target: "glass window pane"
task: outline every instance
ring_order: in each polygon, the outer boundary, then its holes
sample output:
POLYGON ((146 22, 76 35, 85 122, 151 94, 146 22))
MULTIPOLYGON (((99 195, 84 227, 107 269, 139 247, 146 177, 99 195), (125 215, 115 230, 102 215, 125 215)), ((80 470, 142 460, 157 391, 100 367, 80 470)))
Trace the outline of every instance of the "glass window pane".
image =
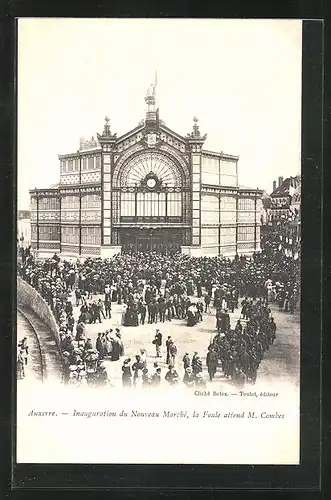
POLYGON ((165 208, 165 193, 160 193, 159 196, 159 216, 164 217, 166 213, 165 208))

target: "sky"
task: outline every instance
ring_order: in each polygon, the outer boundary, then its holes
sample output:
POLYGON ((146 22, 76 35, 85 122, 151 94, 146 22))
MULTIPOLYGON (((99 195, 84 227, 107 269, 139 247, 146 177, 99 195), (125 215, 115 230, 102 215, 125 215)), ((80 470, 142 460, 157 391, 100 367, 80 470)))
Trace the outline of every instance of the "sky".
POLYGON ((111 130, 119 136, 134 128, 145 116, 145 94, 157 71, 157 86, 156 99, 161 118, 169 128, 184 136, 192 131, 193 117, 198 116, 201 133, 207 133, 204 149, 239 155, 239 184, 272 192, 272 180, 299 174, 301 167, 301 36, 302 22, 298 20, 97 19, 40 18, 19 20, 18 39, 18 209, 29 209, 29 189, 47 187, 59 181, 59 164, 58 155, 78 151, 80 137, 90 138, 103 130, 105 115, 110 117, 111 130))

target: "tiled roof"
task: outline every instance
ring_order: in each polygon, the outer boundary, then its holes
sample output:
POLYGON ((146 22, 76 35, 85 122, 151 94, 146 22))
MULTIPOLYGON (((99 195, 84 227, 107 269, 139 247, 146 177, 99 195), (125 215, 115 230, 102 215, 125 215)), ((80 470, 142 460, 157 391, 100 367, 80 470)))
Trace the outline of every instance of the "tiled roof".
POLYGON ((296 190, 301 184, 301 178, 300 176, 296 176, 294 177, 290 177, 285 179, 281 185, 281 186, 277 187, 275 191, 272 192, 270 196, 272 197, 276 197, 287 196, 290 194, 289 189, 290 191, 291 184, 296 190))

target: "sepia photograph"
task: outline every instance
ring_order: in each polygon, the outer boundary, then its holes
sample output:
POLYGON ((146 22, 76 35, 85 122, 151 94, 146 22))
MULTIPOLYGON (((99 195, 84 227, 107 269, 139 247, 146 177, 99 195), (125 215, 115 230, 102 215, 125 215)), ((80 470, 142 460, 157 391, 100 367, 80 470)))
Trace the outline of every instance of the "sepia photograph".
POLYGON ((302 20, 197 19, 105 19, 30 18, 18 19, 17 311, 16 379, 17 391, 17 463, 186 463, 296 465, 300 457, 301 101, 302 20))

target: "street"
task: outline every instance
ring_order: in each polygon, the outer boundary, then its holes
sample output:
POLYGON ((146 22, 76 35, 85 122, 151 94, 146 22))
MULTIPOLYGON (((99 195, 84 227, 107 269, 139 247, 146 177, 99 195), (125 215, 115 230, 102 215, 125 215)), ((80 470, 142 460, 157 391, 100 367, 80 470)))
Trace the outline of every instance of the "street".
MULTIPOLYGON (((205 361, 208 346, 216 331, 215 327, 216 321, 214 308, 211 308, 211 313, 203 314, 203 321, 192 327, 187 327, 185 320, 174 319, 170 322, 147 324, 136 327, 124 327, 120 325, 122 306, 112 303, 112 319, 102 319, 102 323, 88 324, 88 334, 94 346, 98 332, 102 332, 108 329, 120 328, 125 354, 119 361, 113 362, 105 359, 108 376, 112 385, 121 385, 121 368, 123 360, 129 357, 133 363, 136 355, 140 353, 140 349, 146 349, 147 357, 147 364, 150 374, 154 373, 153 363, 157 362, 162 371, 162 379, 167 371, 165 343, 169 335, 173 338, 178 350, 175 366, 181 380, 184 374, 182 359, 186 351, 191 357, 196 350, 203 361, 203 373, 206 380, 209 380, 205 361), (157 327, 162 332, 162 358, 156 358, 155 347, 152 343, 157 327)), ((277 327, 276 340, 266 353, 258 371, 258 381, 274 382, 285 381, 298 385, 299 381, 300 357, 300 333, 299 314, 292 315, 282 312, 278 312, 278 307, 272 304, 271 308, 277 327)), ((229 386, 231 382, 223 377, 219 368, 213 383, 229 386)), ((231 323, 233 329, 240 315, 240 309, 236 309, 234 313, 230 313, 231 323)), ((79 308, 74 307, 74 315, 76 321, 79 316, 79 308)), ((95 296, 96 300, 104 296, 95 296)), ((72 300, 75 306, 74 296, 72 300)))

